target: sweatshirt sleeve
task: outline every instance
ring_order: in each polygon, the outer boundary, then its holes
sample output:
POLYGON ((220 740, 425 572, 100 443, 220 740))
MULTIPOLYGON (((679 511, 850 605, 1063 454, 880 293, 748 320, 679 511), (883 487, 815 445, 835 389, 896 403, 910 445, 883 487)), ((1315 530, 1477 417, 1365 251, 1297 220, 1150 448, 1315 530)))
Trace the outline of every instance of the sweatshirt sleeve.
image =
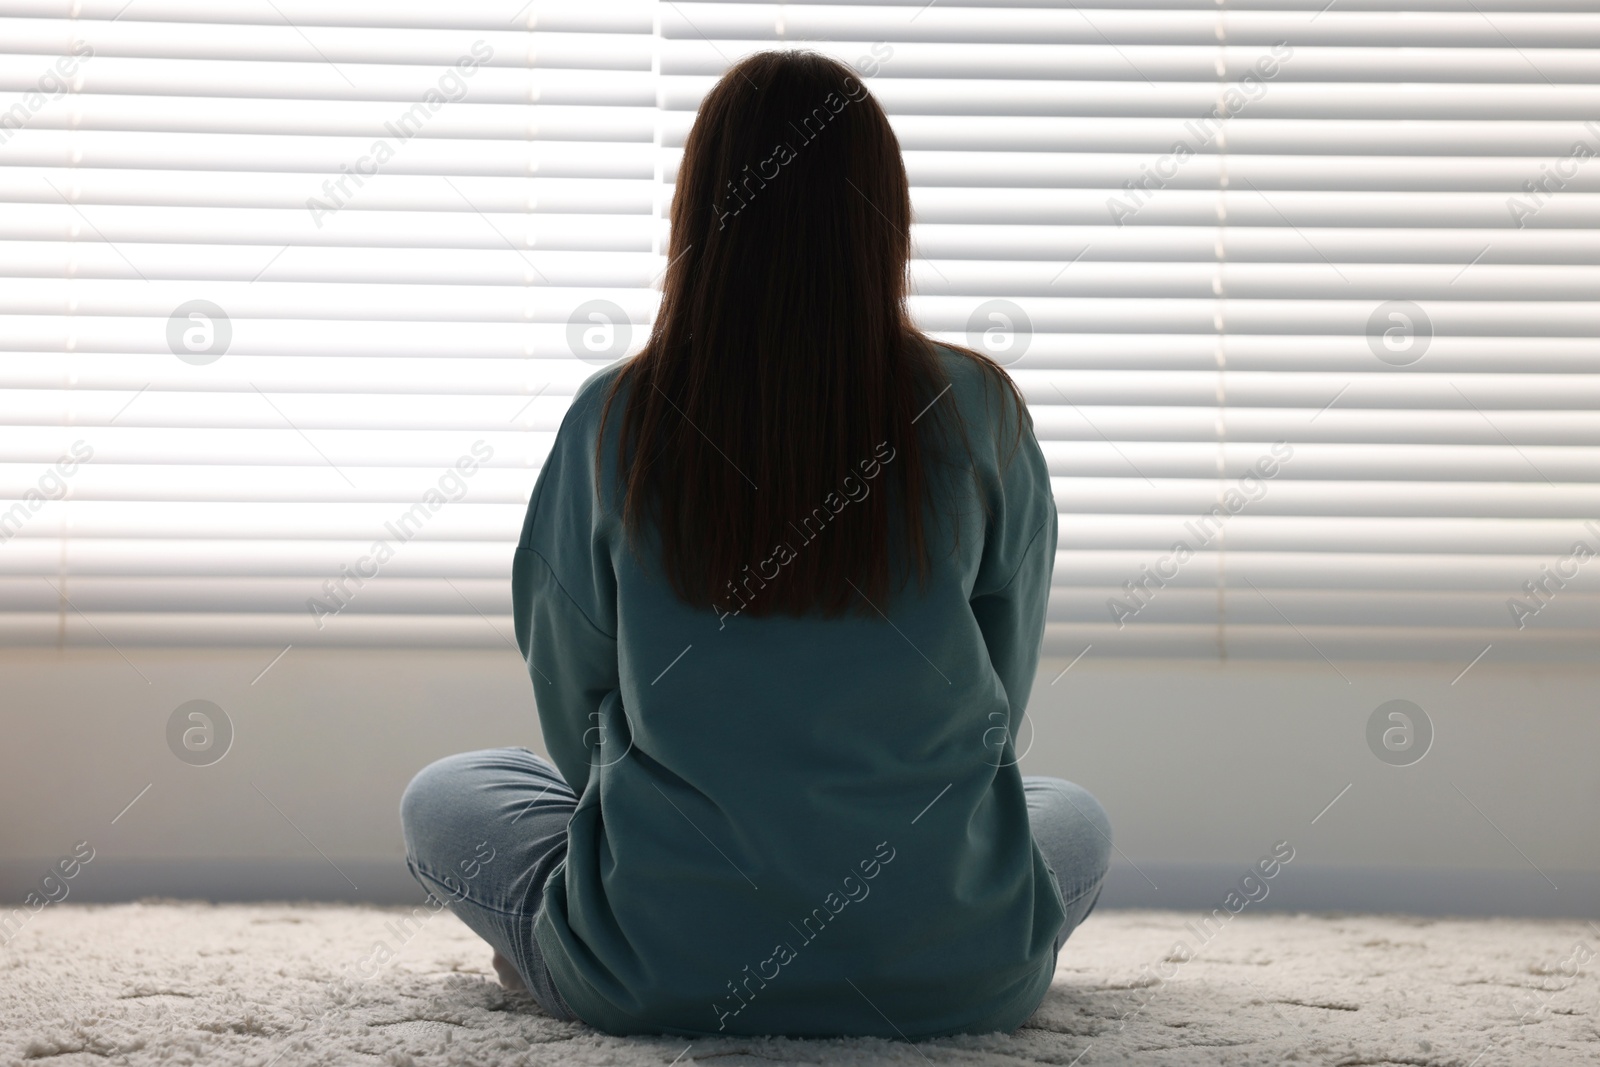
MULTIPOLYGON (((992 665, 1005 690, 1011 710, 1013 737, 1031 694, 1043 642, 1058 536, 1058 517, 1046 462, 1034 433, 1031 416, 1024 412, 1021 441, 1016 453, 997 475, 991 495, 992 508, 979 575, 969 602, 983 636, 992 665)), ((1014 421, 1006 421, 1001 430, 1002 450, 1015 430, 1014 421)))
POLYGON ((620 686, 615 621, 615 577, 609 552, 597 525, 593 486, 592 442, 586 435, 593 378, 576 395, 537 480, 513 563, 512 596, 516 639, 532 681, 541 731, 550 757, 575 793, 582 795, 590 776, 591 756, 600 735, 602 702, 620 686))
POLYGON ((1031 693, 1042 648, 1057 538, 1057 518, 1053 512, 1030 540, 1020 567, 1004 588, 971 600, 971 605, 988 650, 991 662, 1004 687, 1012 713, 1014 731, 1031 693))
POLYGON ((514 564, 513 583, 518 643, 532 680, 541 731, 550 757, 574 792, 581 796, 588 782, 594 738, 598 735, 602 700, 619 687, 616 640, 593 624, 559 583, 545 558, 533 549, 518 548, 514 564))

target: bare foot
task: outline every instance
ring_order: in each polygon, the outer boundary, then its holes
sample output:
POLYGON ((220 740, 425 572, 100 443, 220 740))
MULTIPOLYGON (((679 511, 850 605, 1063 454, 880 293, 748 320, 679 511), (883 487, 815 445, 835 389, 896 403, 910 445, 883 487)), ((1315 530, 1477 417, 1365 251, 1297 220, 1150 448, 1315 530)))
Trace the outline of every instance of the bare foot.
POLYGON ((525 992, 527 988, 525 983, 513 964, 507 959, 496 951, 492 961, 494 969, 503 988, 509 991, 520 992, 525 992))

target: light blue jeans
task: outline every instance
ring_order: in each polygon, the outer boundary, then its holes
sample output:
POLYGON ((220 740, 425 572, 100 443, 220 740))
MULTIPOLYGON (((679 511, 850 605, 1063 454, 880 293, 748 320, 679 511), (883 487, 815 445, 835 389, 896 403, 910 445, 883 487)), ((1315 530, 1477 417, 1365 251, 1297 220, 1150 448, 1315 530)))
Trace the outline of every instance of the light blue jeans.
MULTIPOLYGON (((578 799, 553 765, 526 748, 508 747, 463 753, 438 760, 419 772, 406 789, 399 805, 409 868, 421 885, 514 966, 535 1000, 548 1014, 562 1021, 578 1021, 556 988, 532 932, 549 874, 566 856, 568 823, 578 799)), ((1061 891, 1067 914, 1053 945, 1057 956, 1070 934, 1093 910, 1109 865, 1112 832, 1106 814, 1090 792, 1057 777, 1023 776, 1032 833, 1061 891)))

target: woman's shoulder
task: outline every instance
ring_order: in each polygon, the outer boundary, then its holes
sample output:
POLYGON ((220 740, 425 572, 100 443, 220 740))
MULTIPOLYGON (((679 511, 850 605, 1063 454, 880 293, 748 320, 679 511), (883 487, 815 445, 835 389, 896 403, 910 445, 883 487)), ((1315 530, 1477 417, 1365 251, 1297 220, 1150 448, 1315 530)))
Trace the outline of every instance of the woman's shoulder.
POLYGON ((986 356, 973 350, 945 342, 931 341, 933 349, 939 359, 940 367, 957 387, 975 391, 992 390, 995 385, 1009 380, 1010 376, 1002 366, 986 356))
POLYGON ((1017 431, 1019 418, 1025 428, 1031 429, 1031 419, 1019 388, 1004 368, 980 354, 935 340, 933 344, 945 382, 936 387, 942 389, 947 384, 953 395, 963 423, 970 427, 986 427, 998 438, 1012 437, 1017 431))
POLYGON ((574 393, 570 410, 578 410, 585 415, 597 415, 611 392, 613 385, 629 364, 630 359, 623 359, 608 365, 592 373, 580 383, 574 393))
MULTIPOLYGON (((620 360, 591 373, 578 384, 558 429, 557 439, 563 447, 572 447, 582 443, 590 452, 599 435, 608 399, 612 394, 614 385, 630 360, 620 360)), ((622 400, 627 388, 625 382, 623 390, 612 405, 605 429, 608 438, 614 438, 617 434, 622 400)))

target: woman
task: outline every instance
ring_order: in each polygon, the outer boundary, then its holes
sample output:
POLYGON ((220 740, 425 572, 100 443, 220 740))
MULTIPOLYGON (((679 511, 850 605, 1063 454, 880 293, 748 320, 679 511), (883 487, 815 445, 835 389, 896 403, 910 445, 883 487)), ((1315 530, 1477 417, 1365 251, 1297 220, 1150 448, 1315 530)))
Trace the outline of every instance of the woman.
POLYGON ((528 990, 549 1013, 616 1034, 934 1035, 1015 1029, 1046 995, 1062 943, 1093 907, 1109 861, 1109 824, 1091 795, 1063 780, 1021 777, 1013 744, 1038 662, 1058 530, 1048 473, 1025 406, 1007 374, 980 354, 933 344, 911 326, 905 304, 911 207, 899 146, 882 110, 848 68, 816 54, 773 51, 741 61, 707 95, 687 141, 672 209, 671 245, 660 312, 642 353, 589 377, 579 389, 536 482, 513 567, 514 618, 552 764, 520 747, 469 753, 434 762, 410 784, 401 805, 411 871, 493 947, 503 983, 528 990))

